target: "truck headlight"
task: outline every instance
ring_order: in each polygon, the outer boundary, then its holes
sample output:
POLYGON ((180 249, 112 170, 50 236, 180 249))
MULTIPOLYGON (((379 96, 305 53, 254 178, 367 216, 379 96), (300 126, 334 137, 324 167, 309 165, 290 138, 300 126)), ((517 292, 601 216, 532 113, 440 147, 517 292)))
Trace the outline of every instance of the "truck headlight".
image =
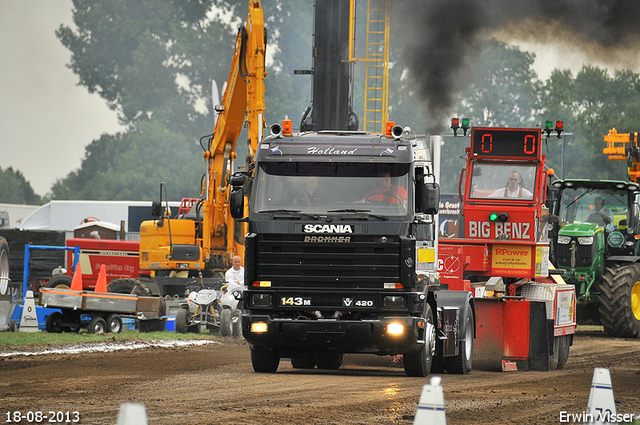
POLYGON ((270 294, 253 294, 252 297, 252 305, 255 307, 271 307, 272 305, 272 295, 270 294))
POLYGON ((592 245, 594 240, 594 237, 592 236, 588 237, 578 237, 578 243, 581 245, 592 245))
POLYGON ((563 244, 561 245, 569 244, 571 241, 571 237, 567 236, 558 236, 557 240, 558 244, 563 244))
POLYGON ((399 335, 403 334, 404 330, 404 325, 400 323, 393 322, 387 324, 387 333, 391 335, 399 335))
POLYGON ((406 307, 405 298, 404 296, 385 296, 383 299, 383 308, 388 309, 403 309, 406 307))
POLYGON ((250 328, 252 333, 264 333, 268 331, 268 324, 264 322, 252 322, 250 328))

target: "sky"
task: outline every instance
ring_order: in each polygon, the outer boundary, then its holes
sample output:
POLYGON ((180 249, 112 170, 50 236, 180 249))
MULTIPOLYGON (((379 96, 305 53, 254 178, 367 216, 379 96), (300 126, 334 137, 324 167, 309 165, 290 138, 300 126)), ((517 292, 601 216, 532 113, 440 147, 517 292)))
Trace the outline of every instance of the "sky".
MULTIPOLYGON (((0 0, 0 167, 4 170, 10 167, 21 172, 37 194, 44 195, 49 192, 53 184, 79 168, 85 153, 85 147, 104 133, 112 134, 121 130, 115 112, 108 109, 104 100, 96 94, 89 94, 86 88, 77 85, 78 78, 67 66, 70 60, 70 53, 55 36, 55 31, 61 24, 72 25, 72 0, 0 0)), ((578 51, 558 47, 519 43, 519 48, 536 53, 535 69, 544 80, 554 68, 571 69, 576 73, 585 61, 578 51)), ((606 63, 591 63, 596 66, 607 67, 606 63)))
POLYGON ((114 133, 121 130, 116 115, 97 94, 89 94, 86 88, 77 85, 78 77, 66 66, 70 61, 70 53, 55 36, 55 31, 61 24, 72 25, 72 0, 0 0, 0 166, 4 171, 9 167, 21 172, 37 194, 44 195, 49 191, 54 183, 80 167, 85 147, 104 133, 114 133))

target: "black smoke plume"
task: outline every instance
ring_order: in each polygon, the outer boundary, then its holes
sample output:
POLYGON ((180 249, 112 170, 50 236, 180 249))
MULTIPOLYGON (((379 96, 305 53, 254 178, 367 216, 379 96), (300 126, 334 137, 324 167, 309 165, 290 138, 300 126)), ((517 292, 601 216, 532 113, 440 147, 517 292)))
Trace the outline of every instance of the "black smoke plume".
POLYGON ((640 42, 640 0, 393 0, 391 14, 393 21, 392 40, 402 39, 403 59, 409 68, 418 94, 426 103, 426 117, 430 130, 437 130, 444 122, 457 94, 465 85, 473 71, 474 58, 481 53, 482 41, 495 36, 502 41, 539 42, 562 43, 568 49, 578 49, 605 63, 624 63, 626 55, 631 55, 637 61, 640 42))

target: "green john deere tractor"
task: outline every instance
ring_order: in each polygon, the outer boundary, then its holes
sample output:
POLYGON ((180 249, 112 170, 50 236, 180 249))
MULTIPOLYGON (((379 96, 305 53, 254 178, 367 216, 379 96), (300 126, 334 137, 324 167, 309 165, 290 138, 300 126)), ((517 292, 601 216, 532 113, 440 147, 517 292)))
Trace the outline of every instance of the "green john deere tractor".
POLYGON ((559 180, 551 183, 556 192, 552 216, 553 228, 551 234, 551 261, 557 268, 565 270, 563 277, 567 283, 575 285, 578 299, 578 323, 587 323, 599 320, 606 332, 619 337, 640 337, 640 222, 639 187, 638 183, 619 181, 595 181, 576 179, 572 180, 559 180))

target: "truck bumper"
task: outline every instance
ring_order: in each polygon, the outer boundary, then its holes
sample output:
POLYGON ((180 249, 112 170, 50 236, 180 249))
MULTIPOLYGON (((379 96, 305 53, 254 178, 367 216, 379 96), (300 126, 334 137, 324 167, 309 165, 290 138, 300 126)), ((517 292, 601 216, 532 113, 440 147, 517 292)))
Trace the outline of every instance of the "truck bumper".
POLYGON ((268 316, 245 314, 243 318, 243 337, 252 345, 277 351, 282 358, 305 352, 331 351, 343 353, 367 353, 385 355, 392 355, 404 353, 413 353, 419 351, 425 345, 425 320, 418 317, 385 317, 374 320, 360 320, 356 321, 323 319, 316 320, 273 319, 268 316), (389 324, 401 324, 404 332, 397 334, 389 333, 389 324))

